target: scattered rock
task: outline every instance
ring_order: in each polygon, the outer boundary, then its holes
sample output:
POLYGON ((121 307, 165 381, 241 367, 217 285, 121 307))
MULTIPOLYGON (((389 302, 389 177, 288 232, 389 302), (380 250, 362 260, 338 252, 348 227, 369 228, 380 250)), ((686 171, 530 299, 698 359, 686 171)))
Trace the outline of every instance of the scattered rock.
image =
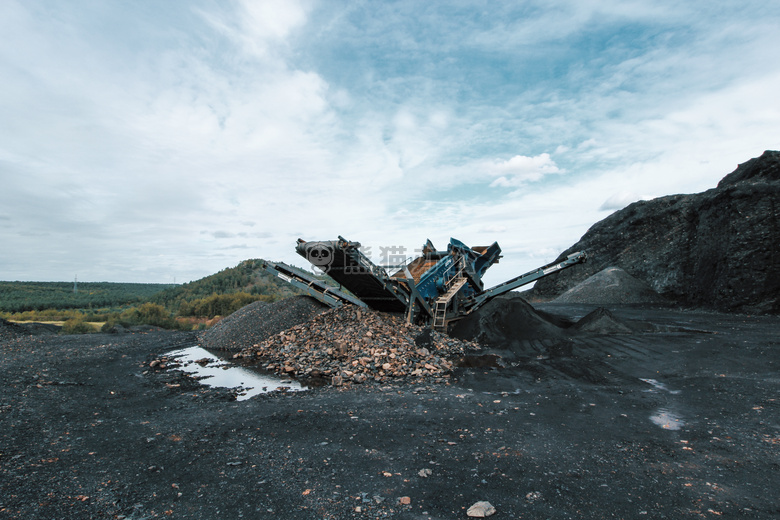
POLYGON ((537 491, 533 491, 535 492, 530 492, 526 494, 525 499, 530 502, 533 502, 541 498, 541 492, 537 491))
POLYGON ((471 517, 480 518, 488 517, 496 513, 496 508, 486 501, 480 501, 472 505, 467 511, 467 516, 471 517))
POLYGON ((18 324, 0 318, 0 341, 11 340, 23 337, 26 337, 31 335, 30 331, 26 328, 18 324))
POLYGON ((419 470, 418 475, 421 477, 426 478, 432 474, 432 470, 427 468, 426 468, 419 470))
POLYGON ((402 505, 409 505, 411 502, 411 498, 408 496, 403 496, 399 498, 399 503, 402 505))

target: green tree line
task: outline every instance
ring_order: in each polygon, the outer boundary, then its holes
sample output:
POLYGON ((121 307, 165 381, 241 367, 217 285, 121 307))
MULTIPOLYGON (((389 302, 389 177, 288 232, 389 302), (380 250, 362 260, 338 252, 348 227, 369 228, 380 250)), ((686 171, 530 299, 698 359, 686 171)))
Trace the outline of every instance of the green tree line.
POLYGON ((63 331, 69 333, 82 333, 95 331, 90 322, 104 322, 103 330, 108 330, 117 325, 128 326, 146 324, 172 329, 190 328, 192 318, 210 319, 219 316, 226 316, 246 305, 258 300, 270 302, 303 293, 262 268, 263 260, 251 259, 198 280, 180 285, 164 284, 135 284, 82 282, 78 284, 78 292, 74 293, 72 282, 0 282, 0 317, 20 321, 64 321, 63 331))
POLYGON ((109 282, 82 282, 77 284, 77 290, 74 291, 74 282, 13 282, 1 281, 0 286, 0 311, 8 312, 41 311, 47 309, 81 309, 107 307, 116 307, 145 302, 161 291, 174 287, 172 284, 113 283, 109 282))

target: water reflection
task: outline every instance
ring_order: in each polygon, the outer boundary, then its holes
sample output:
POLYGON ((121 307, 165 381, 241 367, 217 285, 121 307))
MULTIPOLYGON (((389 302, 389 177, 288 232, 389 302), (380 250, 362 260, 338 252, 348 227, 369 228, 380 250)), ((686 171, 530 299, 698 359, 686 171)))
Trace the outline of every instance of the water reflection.
POLYGON ((685 424, 681 417, 676 413, 664 408, 659 408, 654 414, 650 416, 650 420, 655 424, 665 429, 672 430, 680 430, 685 424))
POLYGON ((196 377, 200 383, 213 387, 238 388, 237 400, 241 401, 262 393, 272 392, 277 390, 288 391, 301 391, 306 389, 298 382, 280 378, 271 374, 265 374, 249 368, 237 366, 216 356, 198 345, 170 352, 166 356, 175 358, 180 365, 179 369, 196 377))
POLYGON ((676 395, 681 393, 681 390, 670 390, 665 384, 658 381, 654 379, 648 378, 640 378, 640 380, 644 382, 649 384, 657 389, 668 392, 670 394, 676 395))

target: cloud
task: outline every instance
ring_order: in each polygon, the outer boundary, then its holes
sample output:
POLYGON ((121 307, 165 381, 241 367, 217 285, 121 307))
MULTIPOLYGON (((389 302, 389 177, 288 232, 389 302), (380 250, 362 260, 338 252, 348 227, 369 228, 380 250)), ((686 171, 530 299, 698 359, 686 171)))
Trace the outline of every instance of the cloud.
POLYGON ((402 244, 414 250, 428 236, 441 245, 452 235, 477 245, 498 235, 506 255, 498 271, 509 275, 546 262, 556 249, 568 247, 593 223, 632 198, 705 190, 741 162, 780 145, 776 136, 780 69, 776 59, 778 15, 763 3, 749 1, 737 5, 694 3, 536 2, 496 4, 486 13, 480 3, 464 2, 451 6, 404 1, 390 3, 238 2, 222 4, 204 0, 139 9, 117 4, 102 6, 89 2, 41 7, 11 0, 0 3, 0 29, 9 44, 0 48, 0 164, 2 212, 0 242, 11 254, 0 255, 0 271, 13 278, 69 279, 77 269, 80 278, 149 281, 196 278, 237 263, 247 254, 301 263, 292 249, 296 238, 333 238, 339 234, 379 246, 402 244))
POLYGON ((490 183, 490 187, 506 187, 517 188, 529 182, 539 181, 546 175, 563 173, 547 153, 544 153, 534 157, 530 157, 517 155, 505 161, 497 161, 488 166, 489 172, 493 175, 500 175, 490 183))

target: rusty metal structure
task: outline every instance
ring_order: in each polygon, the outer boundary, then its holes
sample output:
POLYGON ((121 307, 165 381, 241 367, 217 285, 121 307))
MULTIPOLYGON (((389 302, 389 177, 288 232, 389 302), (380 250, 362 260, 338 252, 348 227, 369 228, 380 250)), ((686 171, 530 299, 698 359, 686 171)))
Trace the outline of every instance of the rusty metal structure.
POLYGON ((386 266, 375 265, 361 250, 361 244, 339 236, 338 240, 320 241, 297 240, 296 252, 337 283, 338 288, 320 277, 281 262, 264 262, 264 269, 301 289, 320 301, 332 307, 350 304, 367 307, 386 312, 403 313, 409 323, 426 323, 438 330, 446 330, 449 324, 468 315, 495 297, 585 261, 588 256, 582 251, 570 255, 562 261, 546 265, 490 288, 484 288, 482 277, 488 268, 499 261, 501 249, 497 243, 482 247, 469 247, 459 240, 451 238, 446 250, 437 250, 428 239, 421 254, 398 265, 386 266))

